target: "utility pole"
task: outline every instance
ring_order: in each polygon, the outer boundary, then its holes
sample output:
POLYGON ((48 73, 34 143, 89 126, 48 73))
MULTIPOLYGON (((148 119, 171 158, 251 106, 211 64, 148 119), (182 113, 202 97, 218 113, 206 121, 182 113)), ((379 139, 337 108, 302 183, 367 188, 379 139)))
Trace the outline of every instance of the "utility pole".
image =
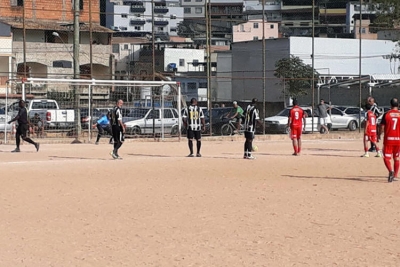
MULTIPOLYGON (((154 0, 151 1, 152 11, 152 55, 152 80, 155 81, 155 36, 154 17, 154 9, 155 7, 154 0)), ((153 138, 156 138, 155 131, 155 105, 154 101, 155 99, 154 88, 152 85, 151 90, 152 107, 153 117, 153 125, 152 130, 153 134, 153 138)))
POLYGON ((312 131, 310 132, 314 133, 314 117, 315 99, 315 86, 314 82, 315 78, 315 70, 314 72, 315 64, 315 59, 314 55, 315 51, 315 0, 312 0, 312 52, 311 56, 312 60, 312 80, 311 84, 312 90, 312 131))
POLYGON ((206 0, 205 3, 205 9, 206 31, 206 38, 207 70, 207 105, 209 112, 210 136, 212 133, 212 100, 211 81, 211 74, 212 76, 211 67, 211 31, 212 27, 211 22, 211 9, 210 0, 206 0))
MULTIPOLYGON (((262 75, 263 79, 262 83, 263 85, 263 118, 267 117, 266 116, 266 57, 266 50, 265 31, 265 0, 263 0, 262 3, 262 32, 263 30, 262 39, 262 55, 263 77, 262 75)), ((266 125, 265 119, 263 119, 263 135, 265 135, 265 131, 266 125)))
MULTIPOLYGON (((80 62, 79 60, 80 46, 79 42, 80 38, 80 27, 79 23, 80 11, 80 0, 74 0, 74 30, 73 49, 74 73, 74 79, 79 79, 80 75, 80 62)), ((80 94, 78 85, 74 85, 74 109, 75 119, 74 117, 75 125, 75 129, 76 139, 71 143, 81 143, 79 140, 81 133, 81 129, 80 112, 79 108, 80 104, 80 94)))
POLYGON ((25 20, 26 14, 25 5, 23 5, 23 16, 22 20, 23 24, 23 66, 24 70, 23 73, 22 86, 21 84, 22 90, 22 100, 26 101, 26 95, 25 84, 27 76, 27 71, 26 52, 26 27, 25 20))

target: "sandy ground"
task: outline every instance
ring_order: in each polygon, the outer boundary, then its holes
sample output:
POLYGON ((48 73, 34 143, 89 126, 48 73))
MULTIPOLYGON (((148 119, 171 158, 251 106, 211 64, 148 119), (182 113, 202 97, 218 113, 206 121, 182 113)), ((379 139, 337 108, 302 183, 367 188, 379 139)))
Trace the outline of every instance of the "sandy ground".
POLYGON ((362 151, 361 140, 314 140, 304 141, 302 157, 291 156, 292 150, 290 140, 278 141, 255 141, 259 148, 254 161, 242 159, 243 141, 203 141, 202 158, 187 158, 188 151, 186 142, 129 142, 119 150, 123 160, 112 160, 109 154, 111 146, 105 143, 97 146, 88 144, 69 145, 63 144, 43 144, 38 154, 31 145, 23 145, 21 153, 10 153, 14 146, 0 145, 1 188, 0 193, 0 266, 10 267, 29 266, 41 267, 60 266, 235 266, 400 266, 400 182, 387 183, 387 172, 380 158, 360 158, 362 151))

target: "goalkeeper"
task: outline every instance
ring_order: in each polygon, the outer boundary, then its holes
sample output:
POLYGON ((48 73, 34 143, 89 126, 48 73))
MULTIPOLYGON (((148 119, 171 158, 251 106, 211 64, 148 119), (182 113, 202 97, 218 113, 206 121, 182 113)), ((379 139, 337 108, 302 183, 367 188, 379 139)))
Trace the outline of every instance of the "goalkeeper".
POLYGON ((105 132, 111 135, 111 137, 109 143, 112 144, 113 136, 112 138, 112 130, 110 125, 109 114, 103 114, 100 118, 93 126, 93 128, 97 127, 98 131, 97 139, 95 143, 97 146, 99 143, 99 141, 102 135, 104 135, 105 132))

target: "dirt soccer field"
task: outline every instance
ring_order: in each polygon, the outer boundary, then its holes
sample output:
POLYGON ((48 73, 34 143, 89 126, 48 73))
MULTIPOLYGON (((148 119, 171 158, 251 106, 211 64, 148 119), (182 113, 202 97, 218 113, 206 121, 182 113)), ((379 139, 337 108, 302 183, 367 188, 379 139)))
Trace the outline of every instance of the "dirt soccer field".
POLYGON ((142 266, 204 266, 208 267, 259 266, 400 266, 400 182, 387 183, 387 172, 380 158, 362 158, 362 140, 305 140, 302 156, 291 156, 292 150, 290 140, 274 141, 255 141, 259 148, 254 161, 242 159, 243 141, 203 141, 202 158, 187 158, 188 151, 186 140, 179 142, 129 142, 122 147, 119 153, 124 160, 113 160, 109 154, 111 146, 104 143, 97 146, 90 144, 43 144, 39 153, 34 152, 34 147, 26 144, 21 147, 22 153, 10 153, 14 146, 0 145, 1 188, 0 193, 0 266, 8 267, 87 266, 99 267, 142 266))

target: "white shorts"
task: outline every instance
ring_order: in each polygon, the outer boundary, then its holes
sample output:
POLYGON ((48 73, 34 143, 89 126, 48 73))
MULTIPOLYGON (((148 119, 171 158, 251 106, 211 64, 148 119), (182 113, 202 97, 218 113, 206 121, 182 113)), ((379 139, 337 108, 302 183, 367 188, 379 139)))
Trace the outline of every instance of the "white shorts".
POLYGON ((327 125, 328 123, 328 122, 327 118, 321 118, 320 116, 319 121, 320 125, 327 125))

